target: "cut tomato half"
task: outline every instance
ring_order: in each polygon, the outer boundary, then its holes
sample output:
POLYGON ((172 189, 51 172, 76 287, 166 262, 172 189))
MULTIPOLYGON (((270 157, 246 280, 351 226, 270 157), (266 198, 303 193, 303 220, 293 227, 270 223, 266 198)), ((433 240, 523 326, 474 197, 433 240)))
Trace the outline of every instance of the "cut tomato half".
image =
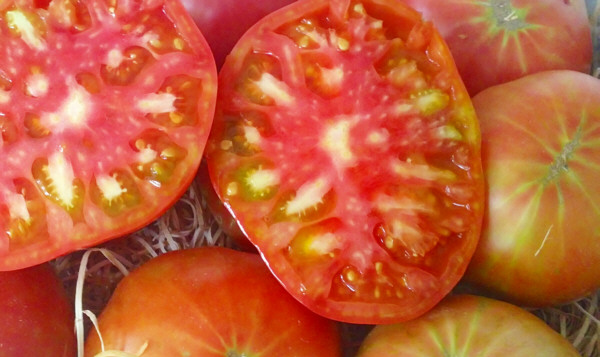
POLYGON ((415 11, 394 0, 302 0, 275 12, 260 21, 241 38, 219 73, 219 93, 215 121, 207 149, 207 163, 215 190, 253 243, 257 246, 271 269, 291 294, 315 311, 330 318, 355 323, 381 323, 410 319, 427 311, 453 288, 464 272, 479 237, 483 203, 483 179, 480 160, 480 134, 474 110, 447 47, 432 24, 424 21, 415 11))
POLYGON ((216 97, 216 67, 206 41, 180 3, 175 0, 138 1, 116 0, 53 0, 49 2, 29 1, 5 1, 0 6, 0 154, 2 161, 0 175, 0 270, 9 270, 34 265, 71 251, 129 233, 149 223, 167 209, 186 189, 194 176, 200 161, 212 122, 216 97))

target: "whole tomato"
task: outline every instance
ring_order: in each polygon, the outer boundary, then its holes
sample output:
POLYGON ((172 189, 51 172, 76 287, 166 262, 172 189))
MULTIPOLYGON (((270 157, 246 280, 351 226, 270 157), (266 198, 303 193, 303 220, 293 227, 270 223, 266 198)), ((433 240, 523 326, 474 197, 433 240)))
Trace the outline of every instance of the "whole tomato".
POLYGON ((504 302, 472 295, 455 295, 448 297, 426 314, 414 320, 397 324, 376 326, 367 336, 360 347, 356 357, 438 356, 500 356, 523 357, 537 356, 552 357, 576 357, 580 356, 568 340, 552 329, 536 316, 517 306, 504 302))
POLYGON ((273 11, 293 2, 295 0, 182 0, 183 4, 192 17, 199 28, 206 38, 211 48, 214 55, 217 67, 221 67, 226 57, 240 37, 256 22, 266 15, 273 11))
MULTIPOLYGON (((99 317, 99 329, 105 351, 120 351, 134 354, 139 353, 144 357, 187 356, 263 356, 332 357, 341 356, 341 342, 337 324, 313 313, 290 296, 274 278, 258 255, 219 247, 205 247, 177 251, 164 254, 142 265, 120 282, 109 302, 99 317)), ((85 344, 85 356, 95 356, 103 350, 97 332, 92 330, 85 344)))
POLYGON ((460 73, 470 94, 474 95, 485 88, 519 78, 525 75, 545 70, 566 69, 589 73, 592 59, 592 40, 585 0, 443 0, 401 0, 423 13, 425 18, 434 22, 448 44, 460 73))
POLYGON ((74 315, 69 298, 55 273, 47 263, 25 269, 6 272, 0 272, 0 356, 9 357, 41 356, 50 357, 74 357, 76 353, 76 339, 74 331, 74 315))
POLYGON ((523 305, 542 306, 566 303, 591 293, 600 287, 600 181, 598 176, 600 164, 600 79, 574 71, 549 71, 535 74, 484 90, 473 98, 482 131, 482 158, 487 184, 487 202, 481 240, 468 269, 466 280, 492 292, 498 297, 523 305))

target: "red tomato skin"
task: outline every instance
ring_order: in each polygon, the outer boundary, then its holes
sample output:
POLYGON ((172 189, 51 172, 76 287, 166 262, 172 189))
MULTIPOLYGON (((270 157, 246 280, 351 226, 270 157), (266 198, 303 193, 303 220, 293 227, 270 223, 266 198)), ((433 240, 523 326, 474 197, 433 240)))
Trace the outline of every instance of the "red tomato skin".
POLYGON ((487 202, 481 240, 464 278, 495 296, 517 304, 535 307, 564 304, 585 296, 600 288, 600 214, 597 208, 600 201, 600 184, 597 173, 600 156, 598 124, 600 120, 600 80, 588 75, 573 71, 546 71, 484 90, 473 98, 482 130, 482 157, 487 184, 487 202))
POLYGON ((580 356, 577 351, 566 338, 550 328, 544 321, 523 309, 512 304, 475 295, 453 295, 446 298, 426 314, 416 319, 404 323, 376 326, 364 340, 356 356, 361 357, 455 356, 500 356, 523 357, 533 356, 558 357, 575 357, 580 356))
MULTIPOLYGON (((296 2, 272 13, 253 26, 238 42, 220 70, 218 104, 206 154, 210 176, 218 195, 264 258, 272 271, 293 296, 318 314, 340 321, 363 324, 388 323, 416 317, 431 308, 449 292, 463 274, 478 239, 483 207, 483 181, 479 159, 479 130, 468 95, 445 44, 431 23, 424 22, 418 13, 396 1, 380 0, 362 2, 317 0, 296 2), (300 49, 294 48, 294 35, 281 35, 305 26, 296 26, 295 19, 309 25, 331 22, 331 28, 321 29, 326 35, 324 42, 339 40, 335 45, 345 50, 344 36, 379 36, 366 30, 344 29, 346 21, 358 24, 363 2, 366 13, 372 12, 392 29, 389 34, 408 37, 394 43, 411 48, 405 52, 424 54, 418 70, 437 72, 426 76, 451 93, 447 118, 458 118, 463 151, 455 156, 448 153, 431 161, 442 162, 450 158, 469 161, 458 175, 469 202, 444 207, 457 207, 463 213, 447 212, 431 221, 413 225, 416 231, 435 222, 460 222, 468 227, 461 238, 433 249, 431 254, 420 251, 391 254, 383 241, 387 233, 382 229, 380 212, 373 201, 395 195, 406 195, 409 201, 423 193, 423 201, 415 204, 440 201, 419 189, 397 186, 398 180, 386 186, 393 173, 385 172, 389 166, 381 163, 390 158, 419 155, 424 139, 404 153, 386 152, 386 144, 372 146, 353 143, 347 146, 366 157, 365 161, 345 172, 344 159, 322 149, 321 143, 337 139, 319 137, 328 125, 339 119, 342 123, 331 131, 333 136, 345 130, 343 117, 385 118, 378 108, 382 98, 395 100, 397 95, 387 82, 374 84, 359 76, 364 73, 371 79, 378 76, 373 67, 384 66, 385 53, 374 54, 379 40, 375 38, 358 50, 336 56, 326 51, 329 62, 318 55, 318 44, 306 44, 307 52, 324 62, 318 64, 333 72, 340 67, 348 70, 348 83, 337 92, 335 83, 318 93, 304 77, 300 49), (292 105, 259 102, 263 99, 251 89, 243 92, 244 86, 256 72, 273 67, 275 82, 290 93, 292 105), (318 191, 321 177, 330 181, 332 195, 314 193, 323 197, 316 205, 292 218, 285 217, 286 192, 296 192, 300 186, 318 191), (284 171, 276 194, 265 192, 253 193, 243 187, 246 172, 264 170, 284 171), (253 139, 260 133, 261 144, 245 143, 239 122, 244 122, 253 139), (382 93, 364 91, 364 95, 351 96, 364 88, 382 88, 382 93), (415 289, 402 277, 405 273, 414 279, 415 289), (258 113, 256 117, 244 118, 247 112, 258 113), (332 240, 319 243, 320 235, 332 240), (360 276, 355 286, 349 281, 360 276), (331 249, 331 255, 320 251, 331 249), (345 13, 356 11, 351 17, 345 13)), ((359 120, 353 132, 360 141, 378 125, 359 120)), ((422 242, 425 250, 435 245, 438 239, 425 233, 414 241, 418 247, 422 242)), ((387 127, 381 132, 374 132, 374 140, 386 140, 387 127)), ((397 136, 414 136, 400 129, 397 136)), ((456 165, 454 161, 441 164, 446 168, 456 165)), ((374 19, 373 32, 380 28, 374 19)), ((402 128, 402 119, 396 123, 402 128)), ((429 148, 440 147, 432 143, 429 148)))
POLYGON ((24 269, 7 272, 0 272, 0 356, 12 357, 23 356, 72 357, 76 356, 76 340, 74 330, 74 316, 71 303, 60 281, 49 264, 44 264, 24 269))
POLYGON ((183 4, 205 36, 211 48, 214 55, 217 68, 221 67, 225 59, 239 38, 255 23, 266 15, 278 9, 295 1, 296 0, 264 0, 260 1, 252 0, 182 0, 183 4))
POLYGON ((41 263, 81 248, 126 235, 144 227, 160 216, 184 193, 195 177, 212 122, 216 98, 217 71, 208 44, 189 15, 178 0, 136 1, 115 1, 111 6, 94 0, 53 0, 46 8, 36 8, 32 1, 7 2, 0 12, 0 97, 1 156, 14 159, 4 161, 0 175, 0 271, 18 269, 41 263), (33 24, 32 40, 19 35, 18 26, 11 22, 33 24), (65 6, 73 6, 75 11, 63 11, 65 6), (13 19, 30 19, 19 22, 13 19))
MULTIPOLYGON (((188 355, 193 356, 319 356, 328 357, 341 356, 341 343, 337 324, 313 313, 291 297, 273 277, 258 255, 220 247, 204 247, 170 252, 151 260, 138 268, 120 282, 109 302, 99 317, 99 327, 106 349, 136 353, 143 344, 148 343, 143 356, 151 357, 188 355)), ((86 341, 85 356, 92 357, 101 351, 97 333, 91 331, 86 341)))
POLYGON ((501 1, 451 0, 441 2, 436 0, 402 0, 422 13, 424 17, 434 22, 450 48, 460 73, 470 94, 474 95, 485 88, 519 78, 525 75, 546 70, 565 69, 589 73, 592 59, 592 41, 585 0, 562 1, 550 0, 505 0, 501 1), (494 16, 492 9, 497 12, 494 16))

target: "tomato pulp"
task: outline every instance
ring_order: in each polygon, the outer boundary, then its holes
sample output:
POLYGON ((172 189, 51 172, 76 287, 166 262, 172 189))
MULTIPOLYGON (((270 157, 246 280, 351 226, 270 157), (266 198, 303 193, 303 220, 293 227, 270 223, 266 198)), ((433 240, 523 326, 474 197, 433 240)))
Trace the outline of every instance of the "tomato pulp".
POLYGON ((432 24, 423 21, 417 12, 394 0, 302 0, 268 15, 244 35, 228 57, 220 73, 217 111, 207 150, 207 164, 215 190, 283 285, 299 300, 318 313, 331 318, 355 323, 381 323, 413 318, 434 306, 460 280, 478 240, 483 207, 483 184, 479 147, 479 130, 474 111, 446 45, 432 24))
POLYGON ((210 180, 208 169, 204 160, 201 164, 196 177, 200 191, 200 193, 205 201, 208 209, 220 228, 235 248, 244 251, 255 251, 254 247, 241 230, 237 222, 232 216, 218 196, 215 191, 210 180))
POLYGON ((166 0, 136 2, 116 0, 53 0, 49 2, 5 1, 0 7, 0 156, 3 160, 0 175, 0 271, 37 264, 73 250, 126 234, 147 224, 164 212, 185 190, 193 178, 200 160, 212 121, 216 96, 216 69, 209 47, 192 20, 178 1, 166 0))

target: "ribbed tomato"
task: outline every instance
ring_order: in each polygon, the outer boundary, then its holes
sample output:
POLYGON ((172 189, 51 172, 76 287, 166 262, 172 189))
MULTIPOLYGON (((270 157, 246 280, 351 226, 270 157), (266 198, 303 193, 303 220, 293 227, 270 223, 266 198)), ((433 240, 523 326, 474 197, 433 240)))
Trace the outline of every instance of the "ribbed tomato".
POLYGON ((290 296, 274 278, 258 255, 217 247, 204 247, 167 253, 151 260, 138 268, 120 282, 109 302, 99 317, 99 331, 102 337, 102 344, 96 331, 91 331, 85 346, 85 356, 98 356, 104 350, 106 356, 120 355, 125 353, 147 357, 186 356, 219 357, 270 356, 319 357, 341 357, 341 341, 336 323, 313 313, 290 296), (119 350, 121 354, 109 352, 119 350))
POLYGON ((37 2, 27 1, 3 1, 0 7, 0 156, 3 160, 0 175, 0 270, 8 270, 37 264, 73 250, 128 233, 149 223, 167 209, 186 190, 198 167, 212 121, 216 96, 216 69, 209 47, 185 9, 175 0, 132 1, 124 0, 57 0, 37 2))
POLYGON ((330 318, 357 323, 381 323, 413 318, 427 311, 448 293, 462 276, 478 240, 483 208, 483 178, 480 165, 479 130, 473 108, 446 46, 433 25, 423 21, 418 13, 395 0, 304 0, 293 3, 265 17, 242 37, 220 71, 217 111, 207 150, 207 163, 216 192, 266 260, 270 268, 291 294, 315 311, 330 318))
POLYGON ((585 0, 401 0, 422 13, 425 18, 434 22, 447 42, 465 84, 471 95, 491 86, 519 78, 525 75, 547 70, 564 69, 574 70, 587 73, 590 69, 592 58, 592 41, 591 30, 588 19, 585 0))
POLYGON ((590 75, 572 71, 550 71, 527 76, 520 79, 484 90, 472 99, 480 119, 482 134, 482 158, 487 180, 487 205, 481 240, 468 271, 467 280, 492 292, 498 297, 529 306, 542 306, 562 304, 586 296, 600 288, 600 181, 598 177, 600 165, 600 80, 590 75))
POLYGON ((514 305, 492 299, 470 295, 456 295, 447 298, 425 315, 417 319, 403 323, 377 326, 366 336, 356 357, 438 356, 500 356, 523 357, 535 356, 554 357, 576 357, 580 356, 568 340, 552 329, 536 316, 514 305))

